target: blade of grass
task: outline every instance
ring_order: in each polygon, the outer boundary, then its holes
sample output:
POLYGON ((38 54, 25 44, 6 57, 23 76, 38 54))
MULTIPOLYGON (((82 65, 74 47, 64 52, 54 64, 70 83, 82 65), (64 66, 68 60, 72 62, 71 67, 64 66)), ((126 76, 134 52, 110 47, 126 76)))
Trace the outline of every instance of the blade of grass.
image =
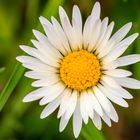
POLYGON ((100 131, 95 127, 91 121, 89 121, 88 125, 84 125, 83 130, 82 128, 82 133, 83 137, 87 140, 105 140, 105 138, 102 132, 103 131, 100 131))
MULTIPOLYGON (((12 93, 14 89, 23 75, 23 74, 25 70, 26 69, 22 67, 20 63, 17 62, 17 63, 13 71, 11 76, 5 86, 0 95, 0 111, 2 110, 8 99, 12 93)), ((56 15, 58 10, 58 6, 63 4, 64 2, 64 0, 49 0, 42 14, 43 15, 46 17, 50 17, 52 15, 56 15)), ((37 27, 39 26, 38 24, 37 27)))

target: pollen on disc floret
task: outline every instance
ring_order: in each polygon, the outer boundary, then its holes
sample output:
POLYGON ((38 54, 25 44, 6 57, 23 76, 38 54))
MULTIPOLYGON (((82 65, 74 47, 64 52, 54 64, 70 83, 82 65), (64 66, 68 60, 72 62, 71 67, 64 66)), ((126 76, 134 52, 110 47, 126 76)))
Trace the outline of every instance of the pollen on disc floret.
POLYGON ((100 65, 99 61, 96 56, 92 53, 89 52, 85 50, 79 50, 81 51, 77 51, 70 53, 66 56, 64 58, 61 63, 60 68, 60 75, 61 79, 69 88, 79 90, 79 91, 84 90, 91 87, 96 85, 99 80, 99 79, 101 75, 100 65))

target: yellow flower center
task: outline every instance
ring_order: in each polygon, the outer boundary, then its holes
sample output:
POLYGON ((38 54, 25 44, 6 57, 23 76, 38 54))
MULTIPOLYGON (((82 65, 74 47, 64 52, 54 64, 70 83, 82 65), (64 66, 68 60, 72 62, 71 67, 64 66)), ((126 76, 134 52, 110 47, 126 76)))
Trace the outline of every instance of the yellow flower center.
POLYGON ((69 88, 79 90, 79 91, 84 90, 91 87, 96 85, 99 80, 101 73, 99 60, 97 58, 94 54, 84 50, 79 51, 73 52, 64 57, 64 58, 61 63, 60 70, 60 75, 61 79, 69 88))

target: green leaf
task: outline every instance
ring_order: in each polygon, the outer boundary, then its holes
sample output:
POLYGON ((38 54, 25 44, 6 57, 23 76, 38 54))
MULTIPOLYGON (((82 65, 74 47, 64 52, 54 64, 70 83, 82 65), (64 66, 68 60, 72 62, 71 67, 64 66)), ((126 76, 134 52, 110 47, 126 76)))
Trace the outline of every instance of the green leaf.
POLYGON ((90 120, 88 124, 89 125, 84 125, 81 133, 86 140, 105 140, 105 138, 102 132, 103 131, 98 130, 90 120))
MULTIPOLYGON (((11 76, 5 86, 0 95, 0 111, 2 110, 8 99, 12 93, 14 89, 20 80, 23 75, 23 74, 25 70, 26 69, 22 67, 20 63, 17 62, 17 63, 13 71, 11 76)), ((43 12, 42 15, 46 16, 44 17, 49 17, 53 15, 56 15, 58 10, 58 6, 63 4, 64 2, 64 0, 49 0, 45 7, 43 12)), ((37 27, 39 26, 38 24, 37 27)))
POLYGON ((7 101, 12 92, 22 76, 24 72, 25 68, 24 68, 18 63, 17 63, 13 72, 12 73, 12 74, 5 86, 0 96, 0 109, 1 111, 7 101))

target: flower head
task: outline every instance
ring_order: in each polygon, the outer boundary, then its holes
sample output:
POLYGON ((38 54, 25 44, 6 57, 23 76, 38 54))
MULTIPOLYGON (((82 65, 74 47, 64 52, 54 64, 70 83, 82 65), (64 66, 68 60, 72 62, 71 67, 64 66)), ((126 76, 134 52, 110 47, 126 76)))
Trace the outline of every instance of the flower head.
POLYGON ((131 22, 125 25, 114 34, 111 36, 114 25, 114 22, 108 23, 109 22, 107 17, 102 20, 100 18, 100 6, 99 2, 96 2, 91 13, 83 26, 81 14, 79 8, 76 6, 73 7, 72 18, 72 24, 70 21, 65 11, 61 6, 59 9, 59 13, 61 22, 61 26, 53 16, 50 21, 43 17, 39 18, 42 25, 45 31, 46 35, 45 35, 38 31, 32 30, 37 40, 31 40, 35 47, 35 48, 23 45, 19 47, 30 56, 20 56, 16 59, 21 62, 24 67, 25 67, 31 70, 27 72, 26 71, 25 76, 37 80, 31 85, 39 88, 26 95, 23 101, 26 102, 31 102, 40 99, 39 105, 46 105, 41 114, 41 118, 45 118, 53 112, 59 107, 57 118, 60 118, 60 131, 63 131, 73 114, 73 126, 74 136, 78 138, 82 125, 82 120, 86 125, 90 117, 97 129, 101 129, 102 125, 101 119, 109 126, 111 126, 111 121, 118 122, 118 116, 111 102, 110 101, 124 107, 128 107, 127 102, 123 99, 131 99, 132 95, 124 88, 136 89, 140 89, 140 82, 129 77, 133 74, 129 71, 121 69, 118 67, 129 65, 140 61, 140 55, 136 54, 124 56, 121 56, 132 42, 138 37, 138 33, 135 33, 124 39, 124 38, 129 31, 132 25, 131 22))

